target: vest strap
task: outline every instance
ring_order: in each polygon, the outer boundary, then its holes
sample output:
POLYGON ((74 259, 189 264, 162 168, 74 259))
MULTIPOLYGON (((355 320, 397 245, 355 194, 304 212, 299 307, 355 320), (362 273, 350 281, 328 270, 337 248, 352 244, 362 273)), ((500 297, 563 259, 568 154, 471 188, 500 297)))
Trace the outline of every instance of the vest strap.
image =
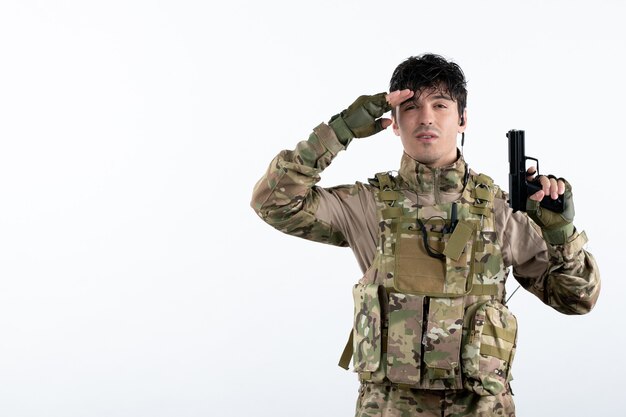
POLYGON ((399 197, 399 193, 396 191, 390 190, 384 189, 386 190, 381 190, 379 193, 379 197, 381 201, 388 202, 390 201, 395 202, 399 197))
POLYGON ((389 174, 387 173, 379 173, 375 175, 379 182, 379 186, 380 190, 390 189, 394 189, 393 183, 389 174))
POLYGON ((363 371, 359 372, 359 377, 361 381, 370 381, 371 379, 371 372, 369 371, 363 371))
POLYGON ((490 177, 486 175, 481 173, 482 174, 477 175, 475 179, 475 183, 477 184, 481 184, 488 187, 492 187, 493 185, 493 181, 490 177))
POLYGON ((381 213, 383 217, 386 220, 401 217, 404 213, 402 208, 400 207, 389 207, 384 209, 383 209, 381 213))
POLYGON ((477 186, 473 191, 471 196, 482 201, 492 201, 493 199, 493 195, 489 189, 484 187, 477 186))
POLYGON ((473 177, 474 187, 471 191, 470 195, 474 200, 474 204, 469 209, 470 213, 487 217, 491 215, 494 196, 492 189, 493 187, 493 181, 489 176, 482 174, 473 177))
POLYGON ((475 204, 469 208, 469 212, 473 214, 476 214, 484 216, 489 216, 491 212, 491 208, 486 205, 482 205, 475 204))
POLYGON ((504 328, 498 327, 485 323, 483 330, 483 334, 489 336, 504 340, 511 343, 515 343, 515 339, 516 333, 513 331, 508 330, 504 328))
POLYGON ((456 369, 454 366, 449 369, 439 368, 428 368, 428 377, 430 380, 453 379, 456 377, 456 369))
POLYGON ((511 351, 491 345, 481 344, 480 353, 489 356, 495 357, 504 361, 510 362, 511 356, 511 351))
POLYGON ((471 290, 468 295, 478 296, 483 295, 488 295, 492 296, 498 294, 498 288, 497 284, 473 284, 471 290))
POLYGON ((353 331, 351 328, 348 340, 345 346, 338 364, 340 367, 346 370, 349 370, 349 365, 352 358, 353 352, 353 331))

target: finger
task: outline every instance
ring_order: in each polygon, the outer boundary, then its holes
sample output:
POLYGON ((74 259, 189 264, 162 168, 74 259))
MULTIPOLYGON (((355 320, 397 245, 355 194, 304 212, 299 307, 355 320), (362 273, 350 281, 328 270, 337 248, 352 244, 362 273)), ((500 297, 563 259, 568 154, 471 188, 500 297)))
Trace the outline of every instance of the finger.
POLYGON ((544 196, 546 195, 550 195, 550 179, 545 176, 539 176, 536 180, 539 184, 544 194, 544 196))
POLYGON ((559 194, 558 191, 559 191, 558 184, 556 178, 549 178, 550 195, 553 200, 557 199, 559 194))
POLYGON ((557 183, 558 185, 558 195, 563 195, 565 192, 565 187, 566 189, 565 182, 561 179, 559 179, 557 183))
POLYGON ((532 180, 534 177, 537 171, 535 167, 533 166, 532 166, 528 168, 526 172, 527 176, 527 180, 532 180))
POLYGON ((382 118, 378 120, 383 130, 390 126, 392 124, 392 120, 387 118, 382 118))
POLYGON ((390 93, 386 95, 387 102, 391 105, 389 106, 395 107, 399 105, 414 95, 414 92, 409 89, 402 90, 397 90, 390 93))
POLYGON ((545 194, 543 190, 539 190, 541 191, 538 191, 529 197, 529 199, 540 202, 544 198, 545 194))
POLYGON ((388 100, 387 101, 391 107, 395 107, 400 104, 403 100, 404 95, 406 90, 398 90, 387 94, 386 99, 388 100))

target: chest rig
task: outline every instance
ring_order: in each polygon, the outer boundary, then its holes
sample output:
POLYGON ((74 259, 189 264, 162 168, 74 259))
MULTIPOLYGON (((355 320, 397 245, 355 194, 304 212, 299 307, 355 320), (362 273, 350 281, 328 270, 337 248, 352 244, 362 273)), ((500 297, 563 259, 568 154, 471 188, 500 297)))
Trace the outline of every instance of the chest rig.
POLYGON ((397 384, 401 387, 423 389, 470 389, 482 395, 492 395, 502 391, 510 378, 509 370, 515 348, 517 326, 514 318, 502 303, 508 271, 504 266, 494 224, 493 202, 501 193, 490 178, 484 175, 470 175, 459 199, 455 202, 421 206, 417 204, 417 197, 401 178, 383 172, 370 181, 376 194, 379 226, 379 239, 376 258, 353 290, 355 306, 354 327, 340 366, 347 367, 351 355, 354 368, 362 381, 397 384))

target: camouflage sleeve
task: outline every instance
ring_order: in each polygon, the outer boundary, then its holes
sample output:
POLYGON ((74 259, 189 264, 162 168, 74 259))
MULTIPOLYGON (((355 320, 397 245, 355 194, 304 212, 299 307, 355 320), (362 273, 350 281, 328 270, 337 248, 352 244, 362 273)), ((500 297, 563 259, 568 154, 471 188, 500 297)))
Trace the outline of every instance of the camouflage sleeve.
POLYGON ((587 240, 586 233, 575 233, 566 244, 555 246, 547 244, 542 237, 541 230, 525 213, 519 212, 513 213, 504 200, 500 200, 496 208, 497 223, 499 227, 498 234, 502 246, 505 265, 513 267, 513 276, 523 287, 535 295, 545 303, 561 313, 573 315, 587 313, 594 307, 600 292, 600 279, 598 267, 592 255, 583 248, 587 240))
POLYGON ((324 197, 325 190, 315 185, 320 179, 319 174, 327 167, 338 152, 347 148, 337 138, 333 130, 327 125, 322 123, 314 129, 308 139, 299 143, 294 150, 283 150, 273 159, 266 173, 257 183, 254 188, 251 205, 258 215, 267 223, 282 232, 314 241, 340 246, 349 246, 346 237, 329 219, 320 218, 319 211, 320 201, 333 201, 324 197))

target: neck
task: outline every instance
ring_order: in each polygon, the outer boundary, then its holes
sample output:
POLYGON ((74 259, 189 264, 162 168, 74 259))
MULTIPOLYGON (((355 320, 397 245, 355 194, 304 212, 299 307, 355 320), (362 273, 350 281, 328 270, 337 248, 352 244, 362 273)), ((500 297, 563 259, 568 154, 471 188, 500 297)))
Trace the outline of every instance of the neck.
POLYGON ((403 153, 399 175, 409 188, 421 194, 445 192, 462 192, 464 187, 468 170, 467 165, 461 155, 457 153, 457 159, 451 163, 445 166, 424 164, 410 157, 407 153, 403 153))

